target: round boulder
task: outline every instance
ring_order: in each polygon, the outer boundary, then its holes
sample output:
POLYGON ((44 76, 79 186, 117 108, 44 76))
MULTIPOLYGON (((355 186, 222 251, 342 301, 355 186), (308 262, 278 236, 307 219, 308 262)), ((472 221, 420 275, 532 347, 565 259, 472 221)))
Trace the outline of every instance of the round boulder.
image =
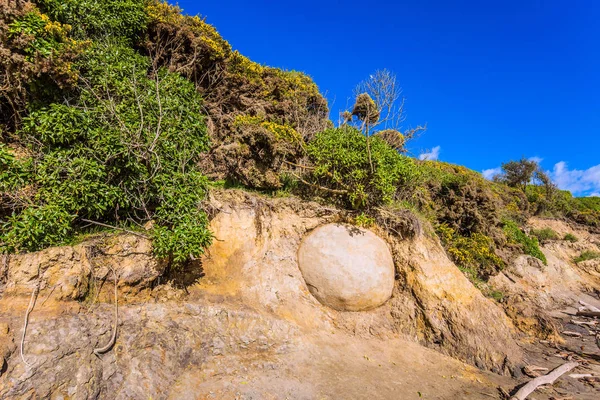
POLYGON ((391 297, 394 284, 394 263, 388 246, 382 239, 370 231, 343 224, 326 224, 312 231, 303 241, 298 252, 299 267, 310 291, 321 303, 334 309, 344 311, 362 311, 380 306, 391 297))

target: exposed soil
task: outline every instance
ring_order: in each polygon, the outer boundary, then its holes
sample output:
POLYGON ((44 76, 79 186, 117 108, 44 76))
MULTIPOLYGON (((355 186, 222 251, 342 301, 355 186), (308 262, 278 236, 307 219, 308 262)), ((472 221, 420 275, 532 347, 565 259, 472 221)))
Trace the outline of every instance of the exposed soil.
MULTIPOLYGON (((571 373, 600 375, 600 351, 590 333, 596 327, 570 323, 574 320, 593 324, 593 320, 573 316, 579 299, 600 307, 594 273, 571 262, 571 256, 594 244, 595 235, 583 244, 549 243, 542 248, 550 261, 546 267, 528 259, 518 259, 493 282, 506 295, 500 304, 482 296, 447 257, 437 241, 425 232, 410 239, 394 238, 374 229, 391 247, 398 275, 392 298, 378 309, 362 312, 339 312, 323 306, 310 293, 297 266, 296 252, 303 237, 318 225, 345 220, 336 210, 292 199, 268 199, 229 190, 212 201, 217 214, 211 223, 217 239, 202 262, 180 272, 168 271, 149 256, 150 249, 146 240, 126 235, 96 238, 76 246, 50 249, 37 253, 12 257, 0 289, 0 398, 15 399, 47 398, 193 399, 502 399, 499 387, 509 392, 532 378, 521 373, 526 365, 551 369, 569 360, 579 360, 582 365, 559 379, 552 387, 538 389, 530 399, 597 399, 600 394, 597 381, 570 378, 571 373), (115 347, 99 357, 92 351, 110 341, 114 318, 110 267, 119 271, 119 325, 115 347), (40 289, 35 307, 30 315, 23 355, 30 367, 23 362, 19 351, 24 317, 33 290, 39 281, 40 289), (564 331, 581 333, 581 337, 565 336, 564 331)), ((533 220, 534 227, 547 222, 533 220)))

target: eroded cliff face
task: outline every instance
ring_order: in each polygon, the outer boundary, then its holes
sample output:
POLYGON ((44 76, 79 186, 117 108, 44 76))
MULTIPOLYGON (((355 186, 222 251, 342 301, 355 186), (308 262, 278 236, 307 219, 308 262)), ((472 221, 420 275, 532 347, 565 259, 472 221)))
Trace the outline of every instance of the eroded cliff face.
MULTIPOLYGON (((449 260, 435 237, 427 232, 404 238, 373 229, 390 247, 397 273, 392 298, 373 311, 339 312, 323 305, 311 294, 298 267, 297 252, 303 237, 322 224, 346 222, 340 211, 295 199, 269 199, 236 191, 216 192, 211 202, 216 214, 211 223, 216 239, 203 260, 180 271, 165 271, 166 266, 150 256, 150 244, 146 239, 128 234, 93 238, 79 245, 10 257, 0 281, 0 398, 125 398, 181 399, 226 398, 269 399, 360 398, 379 399, 415 398, 428 393, 430 398, 488 398, 496 395, 496 385, 513 386, 507 374, 518 371, 524 360, 518 341, 522 337, 499 304, 483 296, 449 260), (119 317, 116 343, 108 353, 97 356, 92 351, 110 342, 114 320, 112 269, 118 276, 119 317), (37 284, 40 288, 29 320, 22 357, 20 347, 24 318, 37 284)), ((572 292, 575 296, 591 281, 571 265, 572 292)), ((506 292, 524 290, 511 281, 506 292)), ((516 263, 514 268, 526 278, 530 274, 516 263)), ((559 254, 546 247, 547 255, 559 254)))
POLYGON ((546 266, 538 259, 524 255, 519 256, 503 271, 489 281, 493 286, 504 294, 504 307, 507 314, 519 329, 531 336, 561 342, 561 323, 555 319, 564 316, 563 311, 576 305, 581 301, 597 304, 598 300, 596 293, 600 292, 600 262, 593 260, 576 263, 572 261, 584 251, 599 251, 600 235, 591 232, 585 227, 550 219, 532 218, 528 225, 533 229, 550 228, 556 232, 560 238, 567 234, 575 235, 579 239, 576 243, 564 240, 550 240, 543 244, 541 248, 548 261, 546 266))

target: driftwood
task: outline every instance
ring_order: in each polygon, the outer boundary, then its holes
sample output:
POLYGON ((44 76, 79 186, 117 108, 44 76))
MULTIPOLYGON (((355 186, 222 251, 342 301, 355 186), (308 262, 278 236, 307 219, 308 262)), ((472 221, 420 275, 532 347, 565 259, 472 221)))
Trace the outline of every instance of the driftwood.
POLYGON ((563 331, 562 334, 567 336, 579 338, 583 336, 581 333, 570 331, 563 331))
POLYGON ((591 374, 571 374, 568 376, 574 379, 579 379, 593 377, 593 375, 591 374))
POLYGON ((576 314, 577 316, 592 317, 600 317, 600 311, 586 311, 579 310, 576 314))
POLYGON ((583 321, 573 320, 573 319, 569 321, 573 324, 583 326, 596 327, 598 323, 596 322, 598 321, 583 321))
POLYGON ((532 380, 519 389, 509 400, 524 400, 540 386, 546 384, 551 384, 562 375, 578 366, 580 364, 577 362, 570 362, 562 365, 558 367, 546 375, 536 378, 532 380))
POLYGON ((600 314, 600 309, 592 305, 581 300, 579 302, 582 306, 580 309, 580 311, 584 311, 599 312, 600 314))

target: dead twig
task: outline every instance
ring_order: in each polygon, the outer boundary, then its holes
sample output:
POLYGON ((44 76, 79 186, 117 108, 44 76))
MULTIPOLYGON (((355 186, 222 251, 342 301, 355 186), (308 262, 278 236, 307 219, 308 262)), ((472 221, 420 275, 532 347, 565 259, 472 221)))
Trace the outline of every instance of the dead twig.
POLYGON ((309 182, 305 180, 298 175, 294 173, 290 173, 301 182, 307 185, 315 188, 321 190, 326 191, 330 193, 341 195, 345 195, 349 192, 347 190, 333 189, 328 188, 315 184, 309 182))
POLYGON ((82 218, 81 221, 88 223, 94 224, 100 226, 113 229, 122 231, 145 239, 150 239, 149 237, 140 233, 133 231, 128 230, 114 226, 103 223, 82 218))
POLYGON ((553 384, 555 380, 567 372, 579 366, 579 362, 568 362, 556 368, 552 371, 546 375, 536 378, 532 380, 519 389, 509 400, 524 400, 540 386, 547 384, 553 384))

